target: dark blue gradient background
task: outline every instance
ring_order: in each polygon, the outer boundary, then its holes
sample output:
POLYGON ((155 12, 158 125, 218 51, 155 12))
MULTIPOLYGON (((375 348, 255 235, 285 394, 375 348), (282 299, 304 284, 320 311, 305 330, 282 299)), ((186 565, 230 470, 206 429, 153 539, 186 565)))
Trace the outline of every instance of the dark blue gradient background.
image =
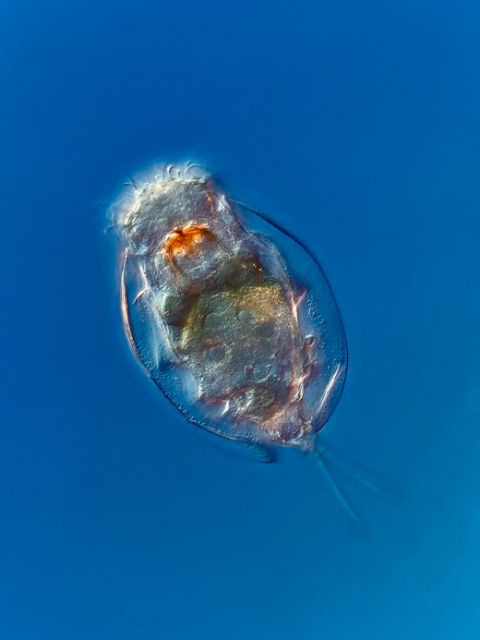
POLYGON ((0 402, 0 638, 7 640, 318 640, 478 639, 480 635, 480 249, 480 11, 478 3, 461 1, 191 2, 6 1, 0 4, 1 271, 2 275, 0 402), (254 464, 223 455, 200 441, 145 378, 128 352, 120 324, 114 246, 107 233, 105 209, 127 177, 157 161, 198 160, 220 175, 232 194, 272 215, 307 241, 327 270, 344 316, 352 359, 344 396, 326 432, 346 454, 390 479, 404 496, 400 502, 382 501, 346 481, 342 484, 368 526, 369 535, 358 536, 343 520, 319 468, 310 459, 287 452, 276 465, 254 464))

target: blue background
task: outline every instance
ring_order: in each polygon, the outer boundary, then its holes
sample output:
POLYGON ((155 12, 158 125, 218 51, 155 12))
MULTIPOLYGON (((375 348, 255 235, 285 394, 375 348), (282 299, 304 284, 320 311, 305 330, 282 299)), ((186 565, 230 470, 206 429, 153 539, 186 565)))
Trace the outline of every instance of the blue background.
POLYGON ((32 2, 17 0, 0 5, 0 75, 2 334, 0 429, 0 637, 7 640, 298 639, 477 639, 480 634, 480 352, 479 255, 480 211, 480 10, 477 2, 439 1, 205 2, 32 2), (156 161, 199 160, 223 178, 231 194, 269 213, 309 243, 326 269, 343 312, 350 349, 350 368, 344 396, 326 431, 345 453, 394 482, 404 496, 401 502, 382 501, 350 482, 343 485, 368 527, 369 535, 357 536, 340 516, 319 468, 308 457, 285 453, 275 465, 253 464, 224 455, 200 442, 146 379, 129 354, 119 321, 116 252, 108 233, 105 210, 126 178, 156 161))

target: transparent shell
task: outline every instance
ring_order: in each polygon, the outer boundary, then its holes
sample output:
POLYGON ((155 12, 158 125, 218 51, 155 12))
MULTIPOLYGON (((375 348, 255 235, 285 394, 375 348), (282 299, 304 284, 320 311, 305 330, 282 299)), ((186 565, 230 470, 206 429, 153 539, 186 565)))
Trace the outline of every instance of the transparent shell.
POLYGON ((137 189, 132 200, 121 205, 115 222, 122 243, 121 306, 125 331, 132 351, 166 398, 192 423, 228 440, 265 448, 269 445, 292 446, 313 451, 317 433, 330 417, 341 395, 347 368, 347 346, 341 316, 331 288, 321 267, 312 252, 301 242, 265 215, 230 200, 207 175, 192 175, 190 168, 171 168, 137 189))

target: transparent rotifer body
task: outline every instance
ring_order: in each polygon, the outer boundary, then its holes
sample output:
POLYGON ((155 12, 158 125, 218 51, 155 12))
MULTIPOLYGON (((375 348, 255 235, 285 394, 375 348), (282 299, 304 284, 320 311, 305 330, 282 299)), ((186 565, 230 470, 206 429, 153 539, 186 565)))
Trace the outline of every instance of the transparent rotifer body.
POLYGON ((188 169, 166 172, 136 189, 133 199, 121 209, 116 221, 122 243, 122 275, 121 288, 123 320, 131 348, 149 375, 163 393, 190 422, 231 441, 264 445, 292 446, 306 450, 313 450, 317 433, 330 417, 341 395, 347 368, 347 346, 341 316, 329 283, 316 258, 304 244, 269 218, 229 199, 208 176, 192 174, 188 169))
POLYGON ((319 432, 331 416, 341 396, 347 370, 347 345, 341 315, 330 285, 316 257, 305 244, 266 215, 230 199, 209 176, 189 165, 180 167, 170 166, 140 186, 134 182, 131 197, 118 200, 113 219, 121 241, 121 310, 126 335, 133 354, 167 399, 201 432, 220 436, 215 441, 230 444, 260 461, 272 462, 278 447, 290 447, 313 454, 349 520, 361 525, 361 520, 330 472, 330 464, 368 489, 385 497, 398 499, 396 490, 339 452, 319 432))

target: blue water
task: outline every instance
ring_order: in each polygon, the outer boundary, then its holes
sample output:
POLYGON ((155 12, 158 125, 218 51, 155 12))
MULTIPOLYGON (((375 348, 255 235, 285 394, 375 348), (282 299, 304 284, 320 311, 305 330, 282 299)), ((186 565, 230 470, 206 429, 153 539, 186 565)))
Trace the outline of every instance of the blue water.
POLYGON ((480 632, 480 304, 478 300, 480 212, 480 12, 478 3, 453 1, 229 3, 31 1, 15 0, 0 5, 0 77, 2 329, 0 428, 0 638, 7 640, 192 640, 317 640, 478 639, 480 632), (319 468, 304 456, 284 454, 277 465, 254 464, 221 453, 200 441, 146 379, 128 352, 119 317, 116 256, 104 212, 127 177, 156 162, 197 159, 220 176, 231 194, 267 212, 310 244, 328 273, 344 317, 350 349, 350 366, 344 396, 325 432, 347 455, 389 479, 400 491, 402 500, 383 500, 344 480, 343 485, 369 531, 359 536, 342 517, 319 468))

